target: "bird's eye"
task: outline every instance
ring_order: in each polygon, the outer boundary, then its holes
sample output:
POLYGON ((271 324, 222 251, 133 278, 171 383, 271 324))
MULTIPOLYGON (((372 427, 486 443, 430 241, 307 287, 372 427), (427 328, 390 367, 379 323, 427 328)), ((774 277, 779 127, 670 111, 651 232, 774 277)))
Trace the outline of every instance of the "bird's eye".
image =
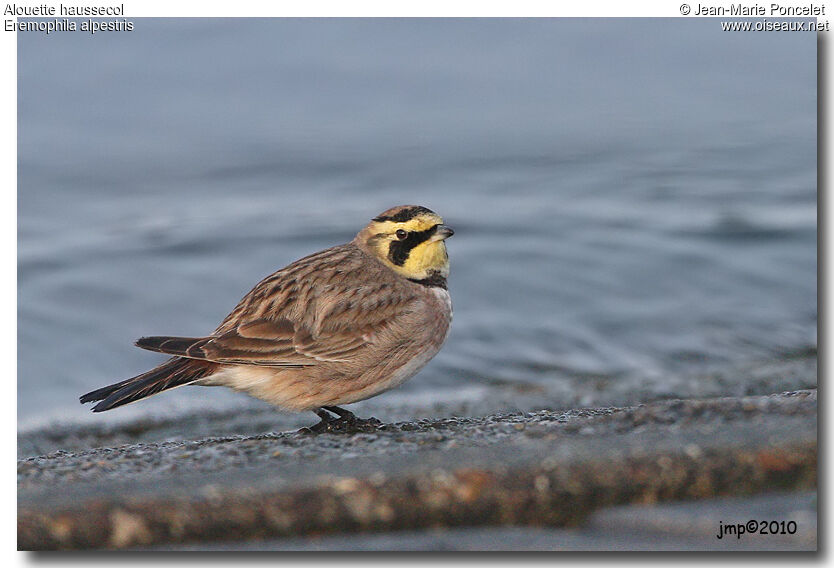
POLYGON ((398 240, 403 240, 407 237, 407 233, 405 230, 399 229, 398 229, 395 234, 398 240))

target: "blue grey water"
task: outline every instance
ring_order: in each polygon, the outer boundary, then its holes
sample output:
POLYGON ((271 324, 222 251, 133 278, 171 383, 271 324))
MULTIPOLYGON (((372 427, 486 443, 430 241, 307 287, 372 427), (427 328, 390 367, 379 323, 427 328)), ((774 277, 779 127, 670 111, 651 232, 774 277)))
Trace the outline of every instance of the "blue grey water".
MULTIPOLYGON (((773 361, 815 351, 817 318, 816 35, 797 33, 723 33, 717 20, 525 20, 138 19, 131 33, 18 33, 18 423, 21 428, 261 404, 222 389, 182 389, 99 416, 76 402, 81 393, 144 371, 164 358, 131 346, 140 335, 208 333, 256 281, 301 256, 348 240, 373 216, 391 205, 411 203, 432 207, 457 231, 449 242, 455 319, 448 343, 432 364, 398 391, 374 399, 381 407, 505 396, 525 392, 569 406, 615 400, 698 394, 698 377, 758 361, 773 361)), ((735 375, 726 372, 719 389, 736 394, 735 375)))

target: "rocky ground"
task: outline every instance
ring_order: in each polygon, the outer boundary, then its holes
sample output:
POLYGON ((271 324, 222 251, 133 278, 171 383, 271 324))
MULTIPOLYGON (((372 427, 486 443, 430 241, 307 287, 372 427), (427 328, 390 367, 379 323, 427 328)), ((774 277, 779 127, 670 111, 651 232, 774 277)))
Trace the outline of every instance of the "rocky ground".
POLYGON ((770 395, 661 401, 638 406, 496 414, 474 418, 451 418, 388 423, 373 431, 312 435, 293 432, 215 437, 58 451, 18 460, 18 547, 25 550, 112 548, 266 550, 392 550, 487 549, 492 550, 615 549, 816 550, 817 414, 816 389, 770 395), (753 534, 719 539, 720 526, 751 521, 795 522, 793 534, 753 534))

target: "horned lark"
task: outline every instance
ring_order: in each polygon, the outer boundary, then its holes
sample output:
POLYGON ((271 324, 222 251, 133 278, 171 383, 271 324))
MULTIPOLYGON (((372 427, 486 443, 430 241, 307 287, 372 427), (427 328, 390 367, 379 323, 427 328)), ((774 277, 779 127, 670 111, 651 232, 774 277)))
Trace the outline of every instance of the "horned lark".
POLYGON ((444 241, 454 233, 437 214, 422 206, 397 206, 377 215, 351 242, 318 252, 296 261, 259 282, 210 335, 203 337, 144 336, 135 343, 141 348, 173 355, 168 361, 141 375, 93 391, 80 397, 81 403, 100 401, 92 410, 99 413, 182 385, 227 386, 291 411, 313 410, 321 419, 313 431, 325 431, 363 422, 339 406, 369 398, 396 387, 414 375, 438 353, 447 336, 452 316, 452 306, 446 283, 450 266, 444 241))

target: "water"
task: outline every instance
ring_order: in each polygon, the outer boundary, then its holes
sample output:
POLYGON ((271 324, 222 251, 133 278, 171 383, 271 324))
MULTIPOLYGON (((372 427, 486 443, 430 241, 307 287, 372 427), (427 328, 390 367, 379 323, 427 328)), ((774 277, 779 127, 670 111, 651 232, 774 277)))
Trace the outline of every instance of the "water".
POLYGON ((163 359, 131 345, 142 334, 196 335, 210 331, 257 280, 307 253, 349 240, 373 215, 395 204, 420 203, 440 213, 457 232, 449 242, 455 321, 445 349, 418 377, 375 403, 414 405, 527 391, 571 404, 591 404, 607 398, 692 395, 699 374, 816 349, 816 35, 796 33, 722 33, 715 20, 137 20, 131 33, 18 34, 19 127, 18 250, 18 422, 24 429, 54 422, 100 421, 260 404, 223 389, 182 389, 103 415, 92 415, 76 398, 89 390, 144 371, 163 359))

